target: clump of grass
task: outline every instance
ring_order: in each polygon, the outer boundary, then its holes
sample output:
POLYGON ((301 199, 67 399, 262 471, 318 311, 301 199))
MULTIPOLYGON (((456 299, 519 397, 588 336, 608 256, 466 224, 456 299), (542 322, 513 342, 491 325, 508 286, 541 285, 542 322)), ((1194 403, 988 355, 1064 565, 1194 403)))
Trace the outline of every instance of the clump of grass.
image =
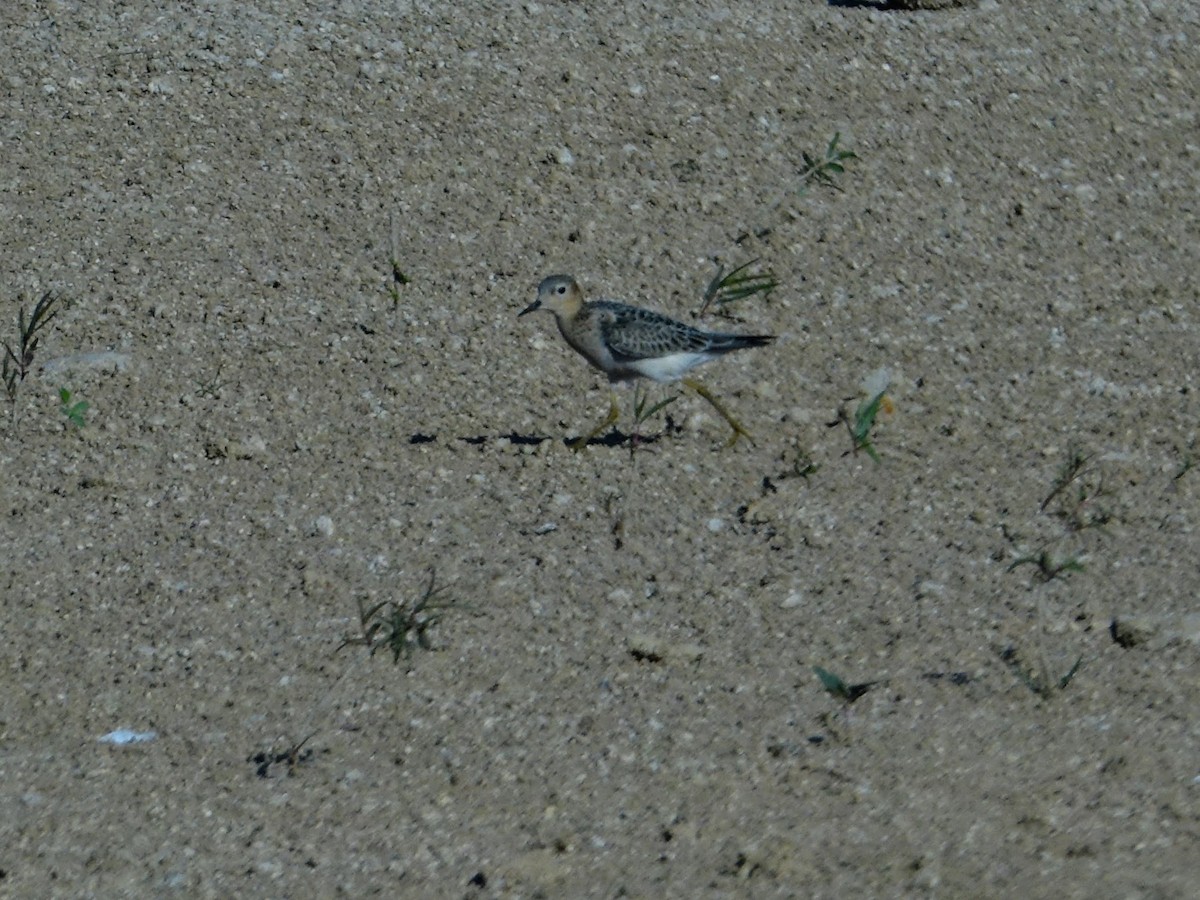
POLYGON ((761 260, 756 258, 726 273, 723 264, 718 263, 717 271, 705 291, 703 304, 696 315, 703 316, 711 306, 715 306, 722 313, 725 306, 762 293, 765 300, 779 284, 772 271, 758 272, 750 270, 761 260))
POLYGON ((856 453, 861 450, 865 452, 877 463, 882 461, 874 446, 871 433, 880 412, 891 413, 895 407, 886 393, 891 384, 886 382, 881 389, 859 403, 852 416, 848 411, 848 400, 839 408, 837 421, 829 424, 835 425, 841 422, 847 426, 851 439, 851 453, 856 453))
POLYGON ((385 649, 391 653, 395 664, 402 658, 409 661, 415 648, 432 649, 430 632, 440 622, 445 611, 453 607, 454 601, 445 595, 446 586, 436 586, 436 573, 431 569, 428 583, 420 596, 411 602, 388 600, 369 606, 361 598, 358 602, 361 634, 346 637, 338 649, 353 645, 366 647, 372 657, 377 651, 385 649))
POLYGON ((62 296, 52 291, 47 291, 38 301, 27 319, 24 305, 19 306, 17 336, 15 347, 6 341, 1 342, 4 350, 0 371, 10 403, 13 421, 16 415, 16 399, 19 387, 31 370, 41 334, 59 312, 55 306, 62 296))
POLYGON ((70 424, 82 429, 86 423, 85 416, 90 404, 85 400, 75 400, 74 396, 69 389, 63 387, 59 389, 60 405, 60 411, 70 424))
POLYGON ((1080 531, 1090 528, 1103 529, 1112 519, 1112 512, 1096 503, 1106 493, 1102 471, 1092 465, 1093 457, 1085 454, 1075 444, 1068 448, 1068 456, 1055 478, 1050 491, 1043 500, 1039 508, 1043 513, 1054 503, 1054 513, 1073 531, 1080 531))
POLYGON ((1055 693, 1065 690, 1077 674, 1081 666, 1083 658, 1081 654, 1063 675, 1056 677, 1050 674, 1050 669, 1043 655, 1035 665, 1026 664, 1014 645, 1009 645, 1000 651, 1000 657, 1026 686, 1034 693, 1043 699, 1050 699, 1055 693))
POLYGON ((849 160, 858 158, 855 152, 839 149, 840 133, 836 131, 820 157, 802 151, 804 166, 800 173, 801 185, 799 192, 802 196, 813 185, 829 187, 838 191, 844 191, 833 176, 843 174, 845 170, 844 163, 849 160))

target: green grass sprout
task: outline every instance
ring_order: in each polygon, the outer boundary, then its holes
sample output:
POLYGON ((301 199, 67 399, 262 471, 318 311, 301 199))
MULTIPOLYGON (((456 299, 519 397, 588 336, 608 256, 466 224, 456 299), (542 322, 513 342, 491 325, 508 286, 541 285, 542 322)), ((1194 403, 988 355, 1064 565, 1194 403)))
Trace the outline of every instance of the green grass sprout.
POLYGON ((1 341, 4 352, 0 371, 12 409, 12 417, 15 422, 16 411, 15 406, 19 386, 31 370, 41 334, 59 312, 55 305, 60 299, 60 295, 48 290, 38 301, 27 319, 24 305, 19 307, 17 337, 15 347, 6 341, 1 341))
POLYGON ((847 411, 846 401, 839 410, 838 419, 833 424, 844 421, 850 434, 852 445, 851 452, 856 454, 860 450, 866 452, 876 463, 880 463, 881 459, 871 439, 871 433, 880 412, 891 413, 894 409, 894 405, 886 393, 891 384, 889 383, 871 397, 860 402, 852 416, 847 411))
POLYGON ((803 196, 812 185, 826 186, 838 191, 844 191, 833 177, 844 173, 845 169, 843 163, 849 160, 859 158, 854 152, 840 149, 838 145, 841 137, 840 132, 835 132, 822 157, 818 158, 806 152, 802 152, 804 167, 800 172, 801 186, 798 192, 803 196))
POLYGON ((705 291, 703 304, 697 314, 702 317, 713 304, 720 309, 729 304, 760 294, 766 299, 779 284, 772 271, 760 272, 749 271, 761 260, 756 258, 726 273, 723 264, 718 262, 717 272, 711 280, 705 291))
POLYGON ((679 398, 678 394, 667 397, 651 406, 647 410, 646 406, 650 391, 639 388, 635 391, 634 410, 636 426, 640 429, 642 424, 679 398))
POLYGON ((873 687, 881 682, 875 681, 850 685, 837 675, 819 666, 813 665, 813 669, 827 692, 848 704, 853 703, 873 687))
POLYGON ((392 282, 388 288, 388 292, 393 301, 394 305, 398 306, 400 299, 399 287, 409 284, 410 279, 401 268, 397 259, 390 259, 392 282))
POLYGON ((391 281, 387 289, 389 295, 392 299, 394 308, 399 306, 400 298, 400 288, 410 283, 410 279, 401 267, 399 260, 399 225, 394 211, 389 215, 390 233, 390 243, 391 253, 389 259, 391 281))
POLYGON ((1080 476, 1090 461, 1091 457, 1084 455, 1077 446, 1071 445, 1068 449, 1068 458, 1061 468, 1054 481, 1051 490, 1043 500, 1039 507, 1042 511, 1046 510, 1047 506, 1080 476))
POLYGON ((1068 557, 1055 561, 1046 549, 1037 554, 1021 556, 1008 566, 1006 571, 1011 572, 1023 565, 1033 565, 1037 567, 1040 579, 1044 582, 1048 582, 1064 573, 1084 571, 1084 565, 1073 557, 1068 557))

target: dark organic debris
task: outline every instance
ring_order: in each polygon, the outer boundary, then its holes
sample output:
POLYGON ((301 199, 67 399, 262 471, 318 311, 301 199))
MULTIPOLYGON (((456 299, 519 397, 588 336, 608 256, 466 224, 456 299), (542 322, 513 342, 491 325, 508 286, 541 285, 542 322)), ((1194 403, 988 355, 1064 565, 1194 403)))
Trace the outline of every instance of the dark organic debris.
POLYGON ((944 680, 956 686, 963 686, 971 682, 970 676, 965 672, 929 672, 923 673, 922 677, 931 681, 939 681, 944 680))
POLYGON ((271 777, 271 765, 286 764, 288 776, 295 774, 295 770, 298 766, 311 760, 313 755, 313 749, 304 747, 309 738, 305 738, 303 741, 281 752, 261 751, 248 757, 247 761, 256 765, 256 775, 260 778, 266 779, 271 777))

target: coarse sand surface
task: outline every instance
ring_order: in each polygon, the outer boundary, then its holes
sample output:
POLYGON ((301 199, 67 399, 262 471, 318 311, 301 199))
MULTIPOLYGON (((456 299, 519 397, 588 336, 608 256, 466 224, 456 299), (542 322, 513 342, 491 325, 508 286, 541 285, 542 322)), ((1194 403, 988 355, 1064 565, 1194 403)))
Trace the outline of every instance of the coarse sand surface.
POLYGON ((890 11, 870 2, 612 3, 14 0, 0 9, 0 336, 19 357, 18 311, 57 296, 27 372, 0 406, 0 895, 13 897, 1194 898, 1200 879, 1200 365, 1200 3, 1153 0, 997 0, 890 11), (609 389, 542 316, 515 317, 550 273, 572 273, 592 298, 616 298, 708 328, 779 336, 696 372, 756 437, 727 449, 722 419, 690 391, 624 389, 618 429, 575 454, 563 444, 603 416, 609 389), (753 261, 779 287, 698 317, 713 273, 753 261), (867 454, 840 419, 886 383, 867 454), (829 184, 809 173, 835 138, 850 157, 829 184), (639 425, 633 408, 678 396, 639 425))

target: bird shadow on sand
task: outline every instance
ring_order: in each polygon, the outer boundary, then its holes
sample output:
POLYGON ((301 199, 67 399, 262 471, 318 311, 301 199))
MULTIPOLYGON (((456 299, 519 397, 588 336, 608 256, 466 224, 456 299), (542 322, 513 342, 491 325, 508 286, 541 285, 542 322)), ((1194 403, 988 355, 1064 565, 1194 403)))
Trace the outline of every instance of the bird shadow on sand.
MULTIPOLYGON (((466 436, 459 436, 458 440, 473 446, 485 445, 490 442, 503 440, 517 446, 537 446, 547 442, 561 441, 566 447, 579 438, 564 437, 560 438, 542 435, 522 434, 514 431, 506 434, 466 436)), ((664 438, 666 432, 655 434, 631 434, 615 429, 602 436, 594 437, 588 440, 587 446, 599 446, 613 448, 656 444, 664 438)), ((433 443, 438 440, 437 435, 415 433, 409 437, 408 444, 413 445, 433 443)))

